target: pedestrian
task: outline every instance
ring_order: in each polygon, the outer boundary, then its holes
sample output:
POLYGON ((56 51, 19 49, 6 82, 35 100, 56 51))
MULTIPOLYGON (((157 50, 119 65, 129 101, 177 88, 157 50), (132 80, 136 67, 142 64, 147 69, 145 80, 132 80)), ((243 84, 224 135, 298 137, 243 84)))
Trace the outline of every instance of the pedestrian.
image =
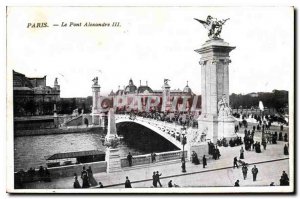
POLYGON ((255 150, 257 142, 255 144, 253 138, 251 138, 252 148, 252 150, 255 150))
POLYGON ((256 165, 254 165, 253 169, 252 167, 253 181, 256 181, 257 176, 258 172, 258 168, 257 170, 256 165))
POLYGON ((217 159, 219 159, 221 155, 220 152, 219 148, 216 148, 217 154, 217 159))
MULTIPOLYGON (((87 172, 84 165, 83 168, 81 172, 81 179, 83 179, 83 177, 86 173, 87 176, 87 172)), ((77 174, 76 173, 76 175, 77 175, 77 174)))
POLYGON ((238 163, 237 165, 238 160, 237 162, 237 157, 234 157, 233 166, 233 168, 237 167, 238 169, 238 163))
POLYGON ((152 163, 156 161, 156 154, 152 152, 151 155, 151 157, 152 163))
POLYGON ((84 172, 82 179, 82 188, 89 188, 90 187, 88 175, 85 173, 84 172))
POLYGON ((77 176, 74 176, 74 179, 73 188, 81 188, 81 186, 78 180, 77 176))
POLYGON ((213 149, 213 159, 217 160, 217 152, 215 146, 213 149))
POLYGON ((235 187, 239 187, 240 185, 239 184, 239 180, 237 180, 234 185, 235 187))
POLYGON ((248 169, 246 165, 244 164, 242 167, 242 171, 244 179, 245 181, 247 177, 247 173, 248 169))
POLYGON ((93 176, 93 173, 90 165, 89 168, 87 170, 88 177, 90 185, 92 186, 96 186, 97 184, 97 182, 93 176))
POLYGON ((241 147, 240 152, 240 159, 244 159, 244 151, 243 147, 241 147))
POLYGON ((284 136, 284 141, 287 142, 288 141, 288 137, 286 132, 284 136))
POLYGON ((129 181, 128 176, 126 176, 125 187, 126 188, 132 188, 130 180, 129 181))
POLYGON ((279 138, 278 139, 279 141, 283 141, 283 139, 282 132, 279 133, 279 138))
POLYGON ((160 181, 160 176, 163 174, 159 174, 159 171, 157 171, 156 174, 156 179, 157 183, 161 186, 159 187, 162 187, 162 185, 160 181))
POLYGON ((289 186, 289 180, 288 175, 284 172, 286 171, 283 171, 280 181, 280 186, 289 186))
POLYGON ((103 184, 100 182, 99 183, 99 187, 97 188, 104 188, 103 184))
POLYGON ((192 163, 194 163, 196 165, 200 164, 200 162, 198 158, 197 154, 194 150, 192 153, 192 163))
POLYGON ((284 150, 284 155, 289 155, 289 151, 287 145, 285 143, 284 150))
POLYGON ((168 183, 168 187, 173 187, 172 181, 171 179, 168 183))
POLYGON ((153 177, 153 186, 156 187, 157 187, 156 173, 154 170, 153 174, 152 179, 153 177))
POLYGON ((266 150, 267 143, 265 138, 263 138, 262 143, 264 150, 266 150))
POLYGON ((127 157, 128 162, 130 167, 132 166, 132 156, 130 152, 129 153, 127 157))
POLYGON ((202 161, 203 163, 203 167, 204 169, 207 164, 207 160, 204 154, 203 156, 203 160, 202 161))

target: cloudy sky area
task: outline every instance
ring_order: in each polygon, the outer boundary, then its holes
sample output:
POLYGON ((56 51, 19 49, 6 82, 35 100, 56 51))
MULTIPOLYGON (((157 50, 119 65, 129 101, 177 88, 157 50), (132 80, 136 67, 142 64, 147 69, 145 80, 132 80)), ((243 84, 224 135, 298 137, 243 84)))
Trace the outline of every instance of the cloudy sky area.
POLYGON ((12 69, 29 77, 41 77, 47 74, 47 85, 52 86, 56 76, 61 86, 61 97, 85 97, 91 95, 92 79, 98 75, 102 94, 107 94, 112 90, 116 91, 119 85, 123 88, 131 77, 138 87, 140 79, 144 85, 147 80, 149 86, 153 89, 160 89, 164 78, 170 79, 171 89, 184 88, 187 80, 194 93, 201 94, 201 68, 199 64, 200 56, 194 50, 199 48, 208 39, 207 32, 202 25, 192 18, 206 19, 208 14, 219 19, 230 18, 224 27, 221 36, 226 41, 237 48, 230 53, 232 62, 230 66, 230 93, 244 93, 266 91, 277 89, 291 90, 293 81, 293 8, 274 8, 245 7, 237 8, 183 7, 152 7, 146 8, 136 7, 118 8, 106 7, 69 7, 35 8, 15 7, 8 10, 7 29, 7 68, 9 73, 12 69), (54 23, 60 24, 63 22, 81 22, 104 23, 120 22, 121 27, 53 27, 54 23), (41 29, 26 29, 27 24, 34 22, 47 22, 50 27, 41 29))

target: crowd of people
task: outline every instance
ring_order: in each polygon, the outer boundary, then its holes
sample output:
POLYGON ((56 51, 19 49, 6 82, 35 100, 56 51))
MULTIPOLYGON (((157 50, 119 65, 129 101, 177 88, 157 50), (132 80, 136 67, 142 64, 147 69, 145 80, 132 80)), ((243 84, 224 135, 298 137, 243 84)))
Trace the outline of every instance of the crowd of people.
POLYGON ((232 137, 229 141, 229 146, 232 147, 239 146, 243 144, 242 139, 242 138, 238 136, 234 138, 232 140, 232 137))
POLYGON ((211 155, 212 155, 213 159, 217 160, 218 159, 220 158, 221 154, 220 155, 220 151, 218 147, 219 146, 221 145, 218 145, 218 142, 217 145, 214 145, 211 141, 209 142, 208 143, 208 154, 211 155))
POLYGON ((50 173, 48 169, 42 166, 40 166, 39 169, 36 169, 32 167, 29 170, 25 171, 22 169, 15 173, 15 184, 16 188, 22 188, 24 183, 39 181, 47 182, 51 182, 51 178, 50 173))
POLYGON ((192 127, 197 127, 198 125, 197 119, 197 115, 194 114, 190 112, 174 112, 167 113, 169 112, 165 112, 155 111, 153 110, 149 112, 140 112, 134 111, 130 112, 118 111, 115 113, 120 114, 129 114, 131 118, 135 118, 137 116, 148 118, 160 121, 162 121, 170 123, 174 123, 185 126, 192 127))
MULTIPOLYGON (((95 179, 93 175, 93 172, 90 165, 87 170, 85 167, 86 166, 83 166, 80 177, 82 181, 82 184, 79 183, 77 173, 74 173, 74 177, 73 188, 88 188, 92 186, 96 186, 98 184, 95 179)), ((101 184, 99 183, 100 187, 101 185, 103 186, 101 182, 101 184)))

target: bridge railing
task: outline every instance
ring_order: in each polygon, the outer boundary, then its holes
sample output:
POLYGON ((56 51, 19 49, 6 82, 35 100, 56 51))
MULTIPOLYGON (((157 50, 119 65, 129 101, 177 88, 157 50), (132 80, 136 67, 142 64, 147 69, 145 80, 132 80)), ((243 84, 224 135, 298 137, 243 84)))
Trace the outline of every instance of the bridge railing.
MULTIPOLYGON (((182 151, 180 150, 176 151, 172 151, 159 153, 156 153, 156 159, 153 163, 168 161, 173 160, 180 160, 182 157, 182 151)), ((151 154, 145 154, 147 155, 143 155, 133 156, 132 161, 132 166, 143 165, 148 164, 152 164, 151 154)), ((129 163, 126 157, 120 159, 121 161, 121 167, 129 167, 129 163)), ((184 151, 185 156, 187 159, 187 151, 184 151)))

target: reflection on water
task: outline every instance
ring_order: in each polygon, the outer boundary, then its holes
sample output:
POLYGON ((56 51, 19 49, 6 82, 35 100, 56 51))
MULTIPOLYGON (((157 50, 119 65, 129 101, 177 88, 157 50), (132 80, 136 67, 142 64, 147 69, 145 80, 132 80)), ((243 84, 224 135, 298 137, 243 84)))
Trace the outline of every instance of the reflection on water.
MULTIPOLYGON (((46 161, 45 156, 54 155, 52 154, 59 153, 72 152, 90 150, 98 150, 105 151, 105 148, 101 139, 101 134, 97 133, 76 133, 72 134, 58 134, 52 135, 34 136, 14 137, 14 158, 15 162, 14 165, 15 171, 22 169, 26 170, 32 167, 38 168, 41 165, 46 166, 46 161)), ((120 152, 121 156, 126 156, 129 151, 133 154, 143 154, 143 152, 132 148, 128 148, 126 144, 123 141, 120 146, 120 152)))

